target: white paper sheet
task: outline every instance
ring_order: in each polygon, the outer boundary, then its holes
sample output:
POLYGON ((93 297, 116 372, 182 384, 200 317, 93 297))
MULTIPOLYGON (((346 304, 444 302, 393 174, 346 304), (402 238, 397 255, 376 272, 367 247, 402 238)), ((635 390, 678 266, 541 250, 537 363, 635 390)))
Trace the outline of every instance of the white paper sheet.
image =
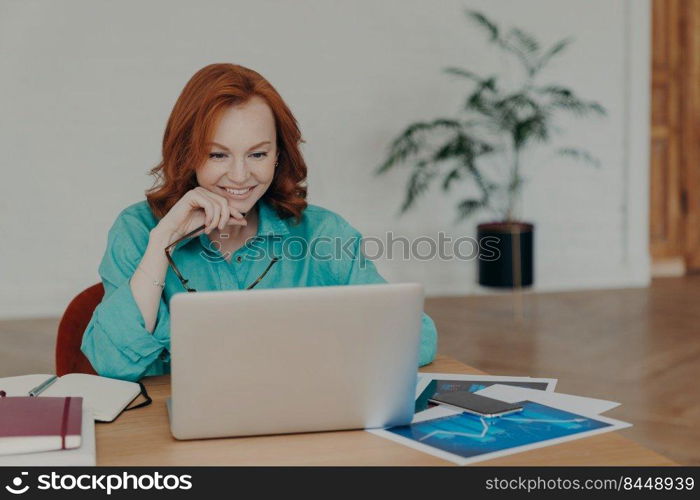
POLYGON ((1 378, 0 379, 0 390, 5 390, 7 397, 28 396, 29 391, 41 384, 52 376, 51 374, 33 374, 31 375, 25 375, 1 378))
POLYGON ((412 420, 412 423, 415 423, 457 414, 461 413, 460 411, 451 409, 447 407, 439 405, 434 407, 433 407, 415 414, 412 420))
POLYGON ((418 374, 415 397, 417 399, 426 387, 427 387, 431 380, 430 377, 427 376, 421 373, 418 373, 418 374))
POLYGON ((607 411, 620 405, 620 403, 616 402, 553 392, 546 392, 533 389, 497 384, 475 392, 477 394, 510 403, 528 400, 544 404, 576 413, 587 415, 598 415, 607 411))

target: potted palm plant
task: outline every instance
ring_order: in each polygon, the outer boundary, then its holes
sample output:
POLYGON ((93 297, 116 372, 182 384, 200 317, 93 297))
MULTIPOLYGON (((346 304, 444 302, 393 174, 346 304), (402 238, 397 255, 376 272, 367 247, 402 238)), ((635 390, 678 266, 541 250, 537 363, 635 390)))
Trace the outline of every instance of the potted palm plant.
MULTIPOLYGON (((532 35, 518 28, 511 28, 505 32, 483 14, 472 10, 466 10, 467 17, 486 34, 489 42, 519 64, 522 76, 516 86, 506 86, 499 75, 482 75, 470 69, 453 67, 445 68, 445 73, 467 80, 469 93, 457 116, 410 124, 392 141, 386 158, 376 171, 381 175, 398 165, 408 166, 411 171, 400 213, 406 212, 435 180, 439 180, 442 190, 447 192, 462 181, 472 183, 470 191, 478 194, 462 198, 456 206, 458 222, 482 211, 495 215, 495 220, 478 225, 477 236, 479 243, 479 283, 484 286, 507 287, 530 286, 533 281, 533 242, 534 224, 520 220, 517 209, 523 186, 523 152, 536 143, 548 143, 556 129, 554 120, 558 114, 567 113, 579 117, 605 114, 605 109, 598 102, 582 100, 570 89, 559 84, 538 82, 540 74, 553 58, 562 54, 572 41, 566 38, 546 48, 532 35), (493 164, 505 166, 505 174, 495 171, 493 164)), ((556 154, 598 165, 598 160, 586 150, 573 147, 556 148, 556 154)))

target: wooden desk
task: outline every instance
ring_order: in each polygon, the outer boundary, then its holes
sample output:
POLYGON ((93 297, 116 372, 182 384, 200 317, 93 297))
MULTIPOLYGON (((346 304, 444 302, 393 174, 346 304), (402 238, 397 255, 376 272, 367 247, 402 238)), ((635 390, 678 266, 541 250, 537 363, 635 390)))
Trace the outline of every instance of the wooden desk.
MULTIPOLYGON (((153 399, 151 406, 122 414, 114 423, 96 425, 97 464, 105 466, 210 465, 405 465, 412 466, 451 465, 451 463, 363 431, 347 431, 271 436, 178 441, 171 437, 165 400, 170 394, 170 376, 147 377, 143 381, 153 399)), ((478 463, 484 465, 677 465, 670 460, 614 432, 478 463)), ((437 360, 420 371, 472 374, 484 373, 441 355, 437 360)))

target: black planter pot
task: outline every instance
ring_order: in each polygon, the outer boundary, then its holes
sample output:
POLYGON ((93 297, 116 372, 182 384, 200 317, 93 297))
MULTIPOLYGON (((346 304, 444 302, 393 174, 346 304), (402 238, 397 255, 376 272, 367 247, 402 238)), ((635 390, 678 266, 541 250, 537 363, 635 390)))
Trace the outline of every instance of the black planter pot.
POLYGON ((479 284, 483 286, 505 288, 517 288, 531 286, 533 282, 533 252, 534 224, 519 222, 493 222, 480 224, 477 228, 477 237, 479 245, 479 284))

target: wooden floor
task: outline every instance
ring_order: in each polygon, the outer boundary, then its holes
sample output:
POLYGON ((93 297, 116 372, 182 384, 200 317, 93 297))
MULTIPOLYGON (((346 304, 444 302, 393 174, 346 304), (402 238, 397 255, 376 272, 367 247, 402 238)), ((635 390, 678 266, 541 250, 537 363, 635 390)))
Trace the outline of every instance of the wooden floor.
POLYGON ((489 296, 427 299, 426 312, 435 319, 440 337, 439 351, 492 374, 537 376, 558 378, 557 391, 622 402, 622 406, 605 414, 632 423, 634 427, 620 432, 640 443, 684 465, 700 465, 700 294, 700 276, 654 280, 651 288, 523 295, 522 319, 518 319, 516 298, 507 296, 489 296))
MULTIPOLYGON (((618 401, 623 405, 607 413, 611 417, 631 422, 635 426, 620 432, 684 465, 700 465, 700 276, 655 280, 650 288, 544 294, 523 294, 521 307, 513 296, 484 296, 431 298, 426 301, 426 311, 436 322, 439 334, 439 352, 492 374, 554 377, 559 379, 558 391, 618 401)), ((0 377, 28 373, 51 373, 53 369, 53 351, 58 318, 0 321, 0 377)))

